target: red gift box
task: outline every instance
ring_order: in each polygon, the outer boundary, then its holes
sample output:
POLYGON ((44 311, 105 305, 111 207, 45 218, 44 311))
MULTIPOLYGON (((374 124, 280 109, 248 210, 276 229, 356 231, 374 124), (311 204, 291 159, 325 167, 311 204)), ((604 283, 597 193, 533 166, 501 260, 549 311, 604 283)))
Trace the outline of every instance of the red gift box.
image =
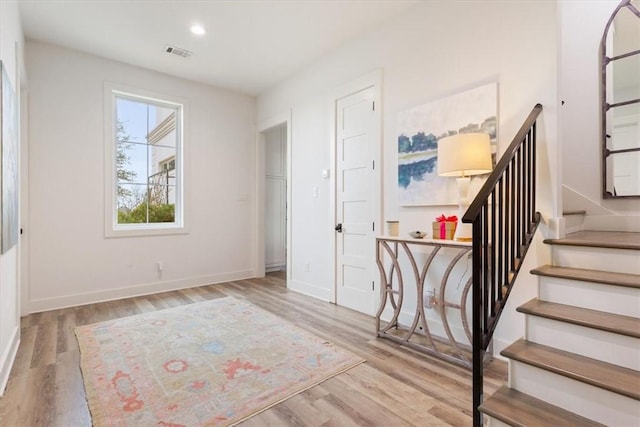
POLYGON ((453 240, 454 238, 456 228, 458 219, 455 215, 449 217, 442 215, 436 218, 436 221, 432 223, 433 231, 433 239, 453 240))

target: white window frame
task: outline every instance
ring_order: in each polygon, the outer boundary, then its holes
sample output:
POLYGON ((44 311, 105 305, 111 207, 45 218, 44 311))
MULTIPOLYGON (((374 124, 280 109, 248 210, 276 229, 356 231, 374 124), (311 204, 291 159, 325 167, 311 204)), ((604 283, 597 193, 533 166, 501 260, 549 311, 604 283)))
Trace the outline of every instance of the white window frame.
POLYGON ((176 157, 174 156, 169 156, 159 162, 160 170, 163 171, 171 171, 176 169, 176 157), (170 169, 165 168, 165 166, 169 166, 173 161, 173 167, 174 168, 170 169))
POLYGON ((104 107, 105 117, 104 121, 105 201, 104 219, 105 225, 105 238, 181 234, 189 233, 185 204, 187 191, 187 179, 185 171, 187 167, 187 159, 185 147, 188 133, 187 119, 189 115, 189 104, 187 100, 179 97, 151 92, 105 81, 104 88, 104 107), (171 107, 178 107, 176 121, 176 189, 175 222, 171 223, 117 224, 117 176, 115 159, 117 146, 116 137, 116 96, 122 96, 171 107))

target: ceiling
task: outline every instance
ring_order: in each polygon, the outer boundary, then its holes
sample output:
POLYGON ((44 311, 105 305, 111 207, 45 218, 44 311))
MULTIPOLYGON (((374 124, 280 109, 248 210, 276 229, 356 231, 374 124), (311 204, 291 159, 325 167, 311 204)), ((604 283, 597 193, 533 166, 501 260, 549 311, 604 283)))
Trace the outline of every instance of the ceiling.
POLYGON ((177 76, 253 95, 262 93, 350 39, 414 6, 418 0, 183 0, 18 0, 25 37, 92 53, 97 55, 177 76), (186 59, 165 52, 166 44, 193 51, 192 57, 186 59), (194 36, 189 29, 194 22, 204 26, 208 32, 203 36, 194 36))

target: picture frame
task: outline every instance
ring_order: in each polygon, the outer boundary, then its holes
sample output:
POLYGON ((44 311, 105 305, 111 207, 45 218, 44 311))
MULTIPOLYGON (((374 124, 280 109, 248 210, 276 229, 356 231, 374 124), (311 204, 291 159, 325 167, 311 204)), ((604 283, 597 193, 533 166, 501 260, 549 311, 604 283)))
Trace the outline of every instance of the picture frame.
MULTIPOLYGON (((493 166, 496 162, 498 117, 497 111, 498 87, 497 82, 492 82, 439 99, 399 112, 397 118, 398 186, 399 202, 400 206, 426 206, 457 205, 458 201, 455 179, 437 176, 437 148, 439 139, 459 133, 474 132, 483 132, 489 134, 491 142, 492 158, 493 166)), ((487 175, 472 177, 470 187, 470 195, 476 194, 487 175)))

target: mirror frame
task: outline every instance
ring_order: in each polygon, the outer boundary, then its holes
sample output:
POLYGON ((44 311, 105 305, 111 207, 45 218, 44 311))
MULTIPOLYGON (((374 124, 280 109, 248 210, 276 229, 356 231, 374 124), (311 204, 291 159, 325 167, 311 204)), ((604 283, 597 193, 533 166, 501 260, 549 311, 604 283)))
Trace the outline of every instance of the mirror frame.
POLYGON ((603 36, 600 45, 600 60, 601 82, 600 90, 601 96, 601 140, 602 150, 601 155, 602 163, 601 167, 602 171, 602 195, 603 199, 615 199, 640 198, 640 194, 634 195, 616 195, 614 187, 614 193, 607 191, 607 158, 612 154, 634 152, 640 152, 640 147, 618 150, 609 150, 607 147, 607 140, 612 137, 607 134, 607 112, 612 108, 638 103, 640 103, 640 99, 632 99, 610 104, 607 101, 607 91, 606 87, 607 79, 607 74, 606 67, 610 62, 636 55, 640 55, 640 49, 609 58, 606 53, 606 43, 609 30, 618 12, 624 8, 628 9, 640 19, 640 11, 635 6, 631 4, 631 0, 622 0, 612 13, 605 27, 603 36))

